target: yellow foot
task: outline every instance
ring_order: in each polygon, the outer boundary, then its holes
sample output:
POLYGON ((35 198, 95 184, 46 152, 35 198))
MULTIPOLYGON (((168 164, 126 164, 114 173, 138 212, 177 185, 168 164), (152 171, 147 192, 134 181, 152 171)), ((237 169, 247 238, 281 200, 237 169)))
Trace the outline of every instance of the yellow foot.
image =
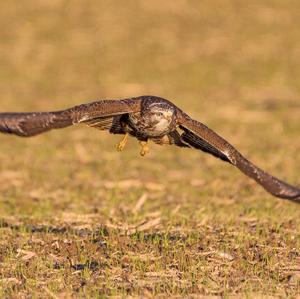
POLYGON ((140 155, 143 156, 144 156, 150 152, 148 145, 148 141, 140 141, 139 144, 140 142, 141 148, 140 155))
POLYGON ((122 140, 116 145, 117 152, 118 151, 122 151, 127 143, 128 139, 128 133, 126 133, 122 140))

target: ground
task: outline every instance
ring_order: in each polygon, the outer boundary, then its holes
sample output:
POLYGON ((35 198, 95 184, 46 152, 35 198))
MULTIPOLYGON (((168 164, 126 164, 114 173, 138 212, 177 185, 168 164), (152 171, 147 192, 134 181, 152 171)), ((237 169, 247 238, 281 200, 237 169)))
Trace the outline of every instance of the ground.
MULTIPOLYGON (((256 184, 229 165, 198 151, 151 144, 149 156, 141 158, 136 140, 131 139, 127 148, 121 153, 115 152, 115 145, 121 138, 83 126, 78 126, 27 139, 0 135, 0 296, 7 298, 66 298, 120 296, 189 296, 245 297, 249 298, 270 297, 295 298, 300 292, 300 209, 298 205, 272 197, 256 184)), ((165 97, 222 135, 258 165, 290 183, 300 186, 300 58, 300 33, 299 2, 290 0, 254 1, 186 1, 182 0, 170 1, 75 1, 51 0, 22 2, 14 0, 0 3, 0 111, 56 110, 100 98, 118 98, 149 94, 165 97)))

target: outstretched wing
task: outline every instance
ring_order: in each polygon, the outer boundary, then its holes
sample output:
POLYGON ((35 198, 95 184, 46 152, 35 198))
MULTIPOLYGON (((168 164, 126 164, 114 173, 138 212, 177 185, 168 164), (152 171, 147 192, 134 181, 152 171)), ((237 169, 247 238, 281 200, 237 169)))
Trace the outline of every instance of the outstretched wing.
POLYGON ((84 104, 70 108, 65 110, 50 112, 13 113, 0 113, 0 132, 10 134, 26 137, 33 136, 53 129, 64 128, 79 123, 85 123, 91 126, 97 126, 101 129, 105 129, 109 130, 113 133, 118 132, 122 129, 118 127, 118 121, 122 115, 137 111, 140 109, 140 102, 138 98, 133 99, 115 100, 102 100, 87 104, 84 104))
POLYGON ((180 128, 184 131, 181 137, 183 141, 193 147, 201 150, 232 164, 245 174, 256 181, 259 184, 268 192, 277 197, 291 200, 300 203, 300 189, 290 185, 267 173, 259 168, 240 154, 235 148, 224 139, 216 133, 203 124, 190 118, 189 116, 183 113, 180 125, 180 128))

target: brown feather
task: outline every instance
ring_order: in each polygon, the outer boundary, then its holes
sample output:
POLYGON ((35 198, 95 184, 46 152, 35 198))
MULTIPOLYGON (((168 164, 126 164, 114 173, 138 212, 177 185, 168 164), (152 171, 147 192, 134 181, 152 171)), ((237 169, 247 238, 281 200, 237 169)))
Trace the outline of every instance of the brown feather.
POLYGON ((181 139, 185 142, 191 146, 195 148, 211 154, 216 157, 219 158, 224 161, 229 162, 230 162, 229 158, 223 153, 218 149, 213 146, 209 143, 184 127, 180 128, 184 130, 184 132, 181 136, 181 139))
POLYGON ((291 200, 300 203, 300 189, 288 184, 269 174, 259 168, 241 155, 235 148, 219 135, 201 123, 192 119, 187 115, 183 113, 183 118, 181 121, 181 126, 185 132, 182 136, 183 140, 187 142, 193 146, 229 162, 237 167, 241 171, 248 176, 253 179, 267 191, 277 197, 291 200))
MULTIPOLYGON (((102 100, 73 107, 65 110, 52 112, 41 112, 19 113, 0 113, 0 132, 8 134, 12 134, 24 137, 28 137, 43 133, 53 129, 63 128, 77 123, 86 122, 95 120, 96 123, 98 119, 116 116, 113 120, 118 118, 120 115, 137 111, 140 109, 141 99, 137 98, 133 99, 115 100, 102 100)), ((119 132, 117 127, 111 133, 119 132)))
POLYGON ((87 121, 84 122, 87 126, 95 128, 101 130, 106 130, 114 134, 125 134, 125 132, 121 122, 121 119, 122 115, 117 115, 117 116, 101 118, 97 118, 87 121))
POLYGON ((24 137, 34 136, 41 133, 54 129, 63 128, 72 125, 72 120, 69 111, 58 111, 56 112, 50 112, 28 113, 0 113, 0 132, 8 134, 12 134, 24 137))

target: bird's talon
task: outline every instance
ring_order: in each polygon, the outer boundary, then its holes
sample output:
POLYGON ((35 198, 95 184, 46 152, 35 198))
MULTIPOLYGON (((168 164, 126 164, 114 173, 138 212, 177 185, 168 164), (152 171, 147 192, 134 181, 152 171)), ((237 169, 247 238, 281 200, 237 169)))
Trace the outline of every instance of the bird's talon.
POLYGON ((150 150, 148 146, 148 141, 140 141, 141 148, 140 155, 143 156, 144 156, 150 152, 150 150))
POLYGON ((119 151, 123 151, 124 147, 125 147, 122 143, 118 143, 116 146, 116 150, 119 151))
POLYGON ((145 148, 141 150, 140 153, 141 156, 144 156, 150 152, 149 149, 150 148, 145 148))
POLYGON ((119 151, 123 151, 123 150, 125 147, 127 143, 128 135, 127 133, 122 140, 116 145, 116 150, 119 151))

